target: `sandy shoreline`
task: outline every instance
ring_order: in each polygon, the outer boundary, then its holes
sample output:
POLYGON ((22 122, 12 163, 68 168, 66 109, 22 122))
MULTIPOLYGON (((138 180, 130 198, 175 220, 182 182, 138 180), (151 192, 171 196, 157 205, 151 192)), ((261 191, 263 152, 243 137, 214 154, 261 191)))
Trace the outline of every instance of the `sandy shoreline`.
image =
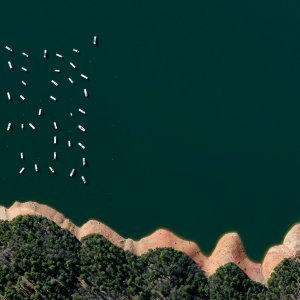
POLYGON ((262 263, 252 261, 248 258, 241 239, 239 235, 234 232, 224 234, 219 240, 215 248, 209 257, 204 255, 198 245, 194 242, 185 240, 177 236, 167 229, 159 229, 147 236, 137 241, 123 237, 106 225, 99 221, 95 220, 90 220, 81 226, 77 226, 69 219, 53 208, 33 201, 23 202, 16 201, 12 206, 8 208, 0 205, 0 219, 5 220, 11 220, 19 215, 41 215, 53 221, 58 225, 74 234, 79 240, 90 234, 100 234, 117 246, 138 255, 142 255, 150 249, 154 249, 160 247, 170 247, 183 252, 190 256, 206 274, 208 276, 212 275, 219 267, 229 262, 232 262, 239 266, 251 279, 261 283, 266 283, 274 269, 284 258, 295 257, 300 254, 300 224, 295 224, 286 235, 284 239, 283 244, 272 246, 266 253, 262 263))

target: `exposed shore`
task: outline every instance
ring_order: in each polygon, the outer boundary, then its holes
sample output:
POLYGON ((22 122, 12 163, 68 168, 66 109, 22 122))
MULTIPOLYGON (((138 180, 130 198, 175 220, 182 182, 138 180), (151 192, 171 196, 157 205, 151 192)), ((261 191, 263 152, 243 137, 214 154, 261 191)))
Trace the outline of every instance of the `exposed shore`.
POLYGON ((266 283, 274 269, 284 258, 295 257, 299 255, 300 251, 300 224, 295 224, 286 235, 282 244, 273 246, 267 251, 263 260, 261 263, 251 261, 247 255, 240 237, 237 233, 233 232, 224 234, 219 240, 215 248, 209 257, 204 255, 198 245, 194 242, 185 240, 166 229, 158 229, 150 235, 143 238, 137 241, 127 238, 122 237, 108 226, 96 220, 90 220, 80 227, 76 226, 72 221, 56 210, 46 205, 31 201, 25 202, 16 201, 12 206, 8 208, 0 205, 0 219, 5 220, 11 220, 19 215, 40 215, 53 221, 62 228, 68 230, 80 240, 85 236, 91 234, 100 234, 117 246, 130 251, 137 255, 141 255, 145 253, 150 249, 154 249, 160 247, 170 247, 183 252, 190 256, 206 274, 208 276, 212 275, 219 267, 229 262, 236 263, 251 279, 261 283, 266 283))

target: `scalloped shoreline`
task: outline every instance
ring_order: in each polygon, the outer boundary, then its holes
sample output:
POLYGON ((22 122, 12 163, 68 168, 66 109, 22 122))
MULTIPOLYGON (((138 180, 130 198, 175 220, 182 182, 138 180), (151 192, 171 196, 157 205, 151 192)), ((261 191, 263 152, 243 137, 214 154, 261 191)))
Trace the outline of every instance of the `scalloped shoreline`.
POLYGON ((221 266, 227 263, 231 262, 237 265, 253 280, 265 284, 276 266, 285 258, 297 257, 300 253, 300 223, 295 224, 288 232, 285 237, 282 244, 270 247, 266 253, 261 263, 251 261, 247 256, 246 252, 239 234, 234 232, 224 234, 219 240, 215 248, 209 256, 204 255, 199 247, 195 242, 182 239, 170 231, 162 228, 155 231, 151 234, 137 241, 129 238, 124 238, 108 226, 97 220, 90 220, 79 227, 61 213, 49 206, 32 201, 23 202, 15 201, 12 206, 8 208, 0 205, 0 220, 11 220, 20 215, 40 215, 53 221, 62 228, 69 231, 80 240, 84 237, 90 234, 100 234, 117 246, 140 256, 151 249, 166 247, 171 247, 176 250, 184 252, 191 257, 204 272, 206 276, 210 276, 221 266))

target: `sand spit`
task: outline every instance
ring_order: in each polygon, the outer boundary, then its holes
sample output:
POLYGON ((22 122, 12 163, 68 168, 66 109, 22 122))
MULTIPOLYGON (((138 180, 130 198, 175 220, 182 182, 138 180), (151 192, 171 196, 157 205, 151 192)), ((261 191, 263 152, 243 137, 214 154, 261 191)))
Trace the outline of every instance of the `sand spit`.
POLYGON ((209 257, 204 255, 198 245, 194 242, 185 240, 166 229, 159 229, 147 236, 137 241, 128 238, 124 238, 106 225, 96 220, 90 220, 80 227, 76 226, 72 221, 66 218, 63 214, 48 206, 31 201, 25 202, 16 201, 10 208, 0 207, 0 219, 5 220, 11 220, 19 215, 41 215, 53 221, 58 225, 74 234, 79 240, 90 234, 101 234, 117 246, 129 251, 137 255, 141 255, 152 249, 160 247, 170 247, 183 252, 190 256, 204 271, 207 276, 211 275, 221 266, 229 262, 235 263, 253 280, 263 283, 267 281, 276 266, 285 258, 300 256, 300 224, 295 224, 286 235, 282 244, 273 246, 267 251, 262 263, 254 262, 248 258, 241 239, 237 233, 226 233, 218 241, 214 250, 209 257))

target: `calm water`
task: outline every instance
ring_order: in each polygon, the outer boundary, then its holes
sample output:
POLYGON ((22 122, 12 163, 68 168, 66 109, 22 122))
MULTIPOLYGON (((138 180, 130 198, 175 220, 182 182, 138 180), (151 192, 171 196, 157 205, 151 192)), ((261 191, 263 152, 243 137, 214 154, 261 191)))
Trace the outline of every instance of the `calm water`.
POLYGON ((12 1, 7 4, 1 3, 0 92, 1 183, 0 194, 1 204, 10 205, 16 200, 34 200, 51 205, 80 225, 91 217, 101 220, 126 237, 139 238, 161 227, 166 227, 187 239, 195 240, 206 254, 210 252, 222 233, 234 230, 240 233, 249 255, 254 259, 261 259, 266 249, 272 244, 281 242, 288 228, 299 220, 300 174, 300 1, 252 1, 248 3, 237 1, 95 1, 76 3, 72 1, 52 1, 45 4, 33 5, 25 1, 12 1), (86 144, 85 154, 89 162, 87 170, 80 167, 81 150, 77 147, 68 150, 66 143, 68 137, 86 144), (8 121, 19 123, 32 121, 40 128, 35 133, 27 127, 23 134, 18 127, 9 134, 5 131, 8 121), (58 80, 61 75, 65 80, 58 89, 57 104, 47 98, 57 90, 48 83, 54 76, 58 80), (65 79, 74 71, 67 64, 68 59, 79 65, 73 90, 65 79), (25 92, 29 99, 26 104, 16 97, 10 104, 4 95, 8 89, 18 95, 25 92), (61 129, 57 133, 59 144, 55 146, 52 141, 54 133, 51 121, 57 121, 61 129), (79 114, 69 117, 80 106, 88 111, 86 118, 79 114), (81 134, 75 127, 79 122, 88 128, 87 134, 81 134), (85 86, 92 96, 87 100, 79 96, 85 86), (68 173, 73 166, 80 171, 74 179, 69 178, 68 173), (7 43, 18 52, 12 56, 3 49, 7 43), (8 56, 16 67, 13 74, 7 69, 8 56), (100 37, 99 47, 93 47, 92 38, 95 33, 100 37), (78 75, 81 71, 90 77, 89 83, 79 79, 78 75), (39 175, 34 174, 33 162, 39 162, 41 170, 39 175), (52 56, 56 52, 64 54, 66 59, 62 62, 52 56), (89 185, 84 187, 78 175, 86 175, 89 185), (44 47, 49 50, 50 56, 47 62, 42 57, 44 47), (16 175, 23 164, 28 169, 24 176, 16 175), (50 163, 58 170, 54 177, 47 168, 50 163), (46 111, 42 119, 36 115, 40 106, 46 111), (51 156, 55 148, 60 159, 54 163, 51 156), (27 61, 18 51, 26 51, 32 55, 27 61), (51 72, 56 67, 62 69, 62 74, 56 75, 51 72), (24 163, 18 157, 22 149, 26 156, 24 163), (31 70, 27 74, 18 69, 23 65, 31 70), (79 57, 71 51, 74 47, 81 50, 79 57), (27 90, 19 83, 22 79, 28 82, 27 90))

